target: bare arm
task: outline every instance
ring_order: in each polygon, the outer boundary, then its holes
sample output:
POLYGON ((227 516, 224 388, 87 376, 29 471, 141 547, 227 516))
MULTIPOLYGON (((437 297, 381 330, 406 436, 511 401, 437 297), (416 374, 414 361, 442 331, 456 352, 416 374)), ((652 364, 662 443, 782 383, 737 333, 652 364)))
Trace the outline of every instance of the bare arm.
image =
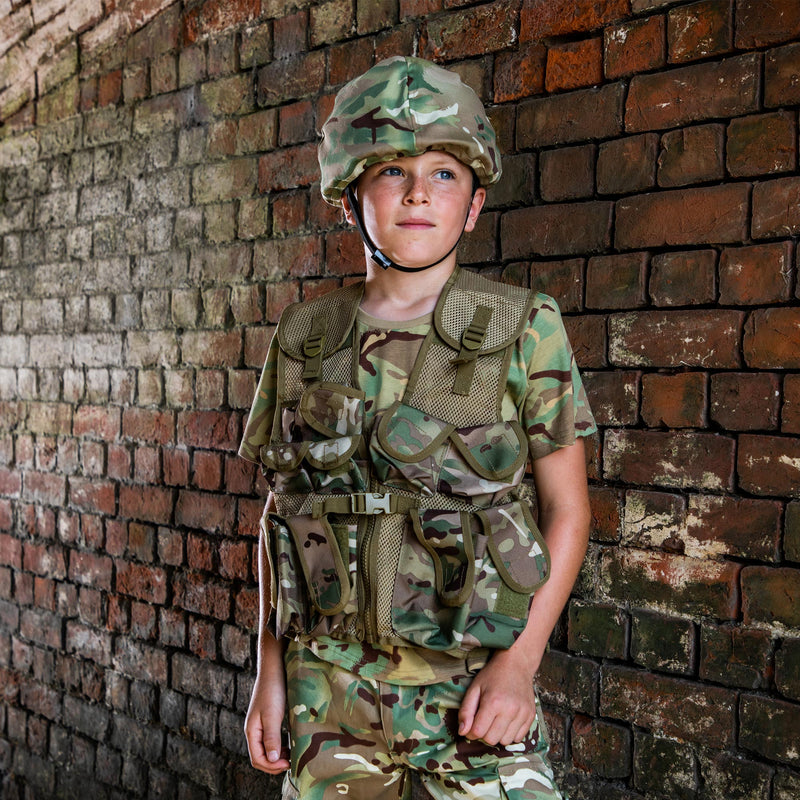
MULTIPOLYGON (((281 745, 281 729, 286 706, 286 682, 283 655, 283 643, 274 637, 267 625, 270 614, 270 592, 271 576, 269 571, 265 540, 263 531, 259 538, 258 568, 259 574, 259 627, 257 661, 257 675, 245 722, 245 732, 251 763, 255 768, 270 774, 277 774, 289 768, 288 753, 281 745)), ((274 500, 271 493, 266 503, 269 510, 274 510, 274 500)))
POLYGON ((524 631, 510 649, 496 652, 475 679, 466 694, 461 708, 459 732, 467 737, 505 745, 522 740, 533 723, 535 712, 533 683, 552 631, 570 594, 586 553, 590 516, 583 441, 579 439, 576 443, 535 461, 533 471, 539 505, 539 526, 551 553, 550 579, 534 594, 529 620, 524 631))

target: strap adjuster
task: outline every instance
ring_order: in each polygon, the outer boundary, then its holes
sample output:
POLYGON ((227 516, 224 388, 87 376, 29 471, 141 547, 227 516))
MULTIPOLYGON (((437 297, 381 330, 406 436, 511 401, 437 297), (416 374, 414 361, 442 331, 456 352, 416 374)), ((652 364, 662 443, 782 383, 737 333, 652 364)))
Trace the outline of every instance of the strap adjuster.
POLYGON ((391 495, 387 493, 355 493, 350 495, 351 513, 358 514, 368 514, 391 513, 391 495))

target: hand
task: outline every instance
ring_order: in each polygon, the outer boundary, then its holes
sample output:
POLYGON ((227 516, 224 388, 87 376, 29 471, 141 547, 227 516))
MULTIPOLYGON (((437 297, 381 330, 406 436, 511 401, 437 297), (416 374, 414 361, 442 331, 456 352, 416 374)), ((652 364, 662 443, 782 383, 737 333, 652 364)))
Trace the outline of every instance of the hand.
POLYGON ((508 745, 522 741, 527 737, 536 717, 536 708, 533 679, 535 672, 530 663, 513 650, 497 651, 475 678, 465 694, 459 714, 459 734, 469 739, 480 739, 491 745, 508 745))
POLYGON ((285 678, 281 675, 273 676, 258 676, 253 690, 244 726, 251 763, 253 767, 269 774, 276 775, 290 768, 289 757, 289 749, 281 746, 281 730, 286 704, 285 678))

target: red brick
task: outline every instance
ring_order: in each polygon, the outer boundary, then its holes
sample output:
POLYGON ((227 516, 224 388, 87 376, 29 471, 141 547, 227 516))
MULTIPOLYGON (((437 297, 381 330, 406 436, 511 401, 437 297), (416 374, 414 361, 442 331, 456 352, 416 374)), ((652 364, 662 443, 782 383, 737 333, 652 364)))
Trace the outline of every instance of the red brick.
POLYGON ((239 418, 236 414, 209 410, 210 411, 183 411, 178 413, 178 441, 185 446, 234 451, 238 450, 239 440, 239 418))
MULTIPOLYGON (((238 535, 247 537, 256 538, 260 535, 260 529, 259 525, 264 509, 264 499, 259 499, 253 500, 245 498, 239 498, 237 505, 237 518, 238 522, 237 531, 238 535)), ((259 492, 258 484, 255 491, 259 492)))
POLYGON ((612 362, 620 366, 735 368, 740 366, 740 333, 744 316, 741 312, 728 310, 710 311, 645 311, 614 315, 609 319, 609 352, 612 362))
POLYGON ((260 13, 261 5, 260 0, 205 0, 200 4, 195 6, 185 14, 183 21, 183 45, 189 45, 198 40, 220 32, 237 25, 257 19, 260 13))
POLYGON ((308 194, 304 192, 285 192, 278 195, 272 201, 272 230, 274 235, 288 235, 295 234, 307 228, 308 212, 308 194))
POLYGON ((187 491, 181 491, 176 506, 176 520, 177 524, 216 533, 223 533, 228 534, 234 532, 235 506, 232 500, 224 495, 215 495, 206 493, 187 491))
POLYGON ((543 92, 545 76, 547 49, 542 45, 532 45, 528 44, 514 50, 500 53, 495 56, 494 83, 493 99, 495 103, 513 102, 543 92))
POLYGON ((159 557, 163 563, 173 566, 179 566, 183 561, 183 544, 184 538, 181 532, 164 529, 160 529, 158 533, 158 553, 159 557))
POLYGON ((189 625, 189 648, 192 653, 203 659, 212 660, 216 659, 216 641, 215 628, 214 624, 201 619, 190 618, 189 625))
POLYGON ((231 598, 228 586, 214 583, 207 574, 194 572, 176 574, 173 582, 174 588, 175 605, 188 611, 223 620, 228 620, 230 613, 231 598))
POLYGON ((594 191, 594 167, 596 155, 594 145, 581 145, 583 146, 568 147, 542 152, 539 161, 541 176, 541 191, 542 199, 551 202, 590 197, 594 191))
POLYGON ((755 184, 752 201, 752 232, 753 238, 783 237, 800 232, 800 177, 787 177, 755 184))
POLYGON ((607 78, 612 79, 649 71, 662 67, 666 63, 665 46, 665 25, 663 16, 654 16, 645 19, 635 20, 605 29, 604 36, 605 74, 607 78))
POLYGON ((608 342, 606 320, 605 316, 584 314, 577 317, 565 317, 563 321, 579 368, 602 368, 608 365, 606 355, 608 342))
POLYGON ((640 373, 620 370, 612 372, 584 372, 583 378, 593 414, 599 426, 615 426, 634 425, 638 422, 639 388, 640 373))
POLYGON ((274 58, 281 59, 299 54, 305 51, 308 46, 307 38, 308 28, 308 10, 303 10, 287 16, 275 19, 273 23, 274 51, 274 58))
POLYGON ((253 261, 253 278, 259 280, 265 280, 270 284, 267 288, 267 301, 269 301, 271 291, 286 293, 288 286, 294 286, 291 282, 285 280, 287 273, 292 276, 302 277, 319 275, 323 268, 323 245, 321 237, 316 235, 296 235, 285 238, 274 238, 257 242, 254 250, 253 261))
POLYGON ((652 260, 649 289, 650 296, 655 306, 676 306, 714 303, 716 298, 716 268, 717 254, 715 250, 693 250, 695 251, 665 253, 654 256, 652 260))
POLYGON ((69 565, 69 576, 70 580, 96 589, 111 590, 112 584, 112 570, 113 562, 108 556, 85 552, 74 551, 70 552, 69 565))
POLYGON ((182 355, 186 362, 202 367, 236 367, 240 360, 242 345, 242 333, 240 329, 230 331, 186 331, 182 338, 182 355))
POLYGON ((739 242, 747 238, 749 195, 748 186, 741 184, 730 184, 705 188, 677 190, 641 195, 620 200, 617 205, 615 244, 619 249, 635 249, 668 245, 686 245, 739 242))
POLYGON ((303 100, 279 109, 279 146, 285 146, 309 141, 315 138, 313 108, 311 100, 303 100))
POLYGON ((259 192, 277 191, 311 185, 318 176, 319 170, 316 155, 316 145, 309 143, 274 151, 264 155, 259 159, 258 168, 258 188, 259 192))
POLYGON ((800 8, 794 0, 771 0, 769 8, 765 9, 764 4, 758 0, 736 0, 736 47, 743 49, 751 49, 792 40, 800 36, 800 8))
POLYGON ((633 77, 626 102, 625 125, 627 131, 634 132, 671 128, 703 119, 740 116, 758 110, 760 74, 759 54, 746 54, 720 61, 680 68, 661 73, 633 77))
POLYGON ((331 231, 326 238, 326 272, 337 276, 352 275, 363 275, 365 271, 365 247, 360 237, 356 231, 351 229, 342 231, 331 231))
POLYGON ((220 454, 203 451, 195 451, 193 458, 192 485, 200 489, 211 491, 219 489, 222 482, 222 462, 220 454))
POLYGON ((681 186, 721 180, 724 176, 724 128, 720 125, 701 125, 663 134, 661 145, 661 151, 658 162, 658 182, 660 186, 669 187, 681 186))
POLYGON ((732 176, 736 177, 792 171, 795 167, 797 152, 797 134, 794 115, 787 112, 778 112, 739 118, 731 121, 727 130, 727 145, 726 154, 727 168, 732 176))
POLYGON ((619 136, 623 129, 624 86, 620 84, 609 84, 600 88, 583 89, 550 97, 528 100, 519 105, 517 116, 516 147, 520 150, 619 136))
POLYGON ((220 545, 220 575, 224 578, 233 580, 250 581, 250 547, 246 540, 225 540, 220 545))
MULTIPOLYGON (((58 580, 63 580, 67 575, 67 570, 64 550, 58 547, 26 542, 24 546, 22 557, 22 568, 37 575, 49 577, 58 580)), ((19 554, 8 553, 12 558, 8 561, 3 559, 2 564, 14 567, 16 561, 19 570, 19 554)), ((2 537, 5 539, 18 542, 18 540, 11 540, 11 537, 2 537)))
POLYGON ((735 693, 718 687, 700 686, 689 681, 661 676, 621 666, 612 666, 604 669, 600 711, 603 716, 625 720, 656 735, 704 745, 712 740, 717 748, 728 748, 734 745, 737 699, 735 693))
POLYGON ((764 72, 764 105, 769 108, 797 104, 800 100, 800 83, 795 79, 800 69, 800 43, 795 43, 770 51, 766 53, 764 72))
POLYGON ((733 31, 732 10, 730 0, 703 0, 668 11, 668 41, 669 61, 674 62, 685 62, 727 53, 732 49, 733 31))
POLYGON ((770 496, 800 498, 800 440, 796 437, 763 436, 748 434, 742 434, 739 439, 737 470, 740 486, 750 493, 762 496, 770 496))
POLYGON ((663 608, 675 613, 690 615, 704 615, 731 620, 738 616, 738 580, 741 566, 730 562, 717 562, 671 554, 623 548, 603 551, 600 561, 600 580, 604 595, 634 606, 663 608))
POLYGON ((150 565, 133 563, 126 561, 116 561, 116 590, 120 593, 133 596, 140 600, 161 605, 166 602, 168 585, 167 574, 164 569, 150 565))
POLYGON ((186 545, 186 561, 188 566, 194 570, 202 570, 209 572, 214 571, 214 558, 217 551, 216 542, 212 542, 208 537, 195 534, 188 534, 186 545))
POLYGON ((746 364, 751 367, 763 369, 796 369, 800 367, 800 308, 773 308, 753 311, 748 317, 744 330, 743 350, 746 364))
POLYGON ((59 506, 63 505, 66 491, 66 480, 64 476, 46 473, 28 471, 24 473, 22 496, 26 501, 44 505, 59 506))
POLYGON ((94 478, 86 478, 72 477, 69 483, 69 506, 87 512, 95 512, 107 515, 113 516, 116 510, 116 498, 115 483, 94 478))
POLYGON ((779 379, 776 375, 768 373, 721 373, 711 376, 711 419, 723 429, 737 431, 760 430, 777 430, 780 395, 779 379))
POLYGON ((706 428, 706 410, 707 389, 705 374, 685 372, 674 375, 658 374, 647 374, 642 377, 642 417, 646 425, 650 427, 687 428, 706 428))
MULTIPOLYGON (((583 310, 583 295, 584 281, 583 276, 585 263, 584 259, 567 259, 555 261, 539 261, 531 263, 528 269, 525 264, 520 265, 525 279, 517 284, 548 294, 554 298, 562 312, 571 312, 583 310)), ((508 282, 506 274, 503 281, 508 282)))
POLYGON ((548 92, 576 89, 599 84, 603 79, 603 46, 601 37, 594 37, 583 41, 552 45, 548 50, 545 87, 548 92))
POLYGON ((5 496, 19 498, 22 487, 22 475, 20 471, 4 468, 0 468, 0 494, 5 496))
POLYGON ((545 38, 594 30, 624 17, 630 12, 630 0, 559 0, 524 0, 520 15, 520 42, 537 41, 545 38))
POLYGON ((565 204, 544 205, 513 210, 503 215, 501 222, 501 240, 504 259, 515 259, 539 255, 548 257, 598 252, 607 249, 610 245, 613 202, 592 201, 577 205, 565 204), (580 213, 582 222, 578 228, 571 224, 576 213, 580 213), (527 232, 524 237, 518 234, 523 230, 527 232))
POLYGON ((432 60, 453 59, 462 59, 506 49, 517 41, 518 19, 517 3, 512 0, 501 0, 473 8, 427 19, 420 48, 422 56, 432 60))
POLYGON ((124 519, 140 520, 160 524, 169 524, 172 513, 172 491, 154 486, 120 486, 119 493, 119 514, 124 519))
POLYGON ((189 453, 185 450, 178 450, 170 448, 162 448, 162 454, 164 477, 164 483, 169 486, 184 486, 188 485, 189 479, 189 453))
POLYGON ((800 434, 800 375, 793 375, 789 374, 784 379, 784 388, 783 386, 784 398, 781 420, 782 420, 781 429, 784 433, 793 433, 800 434))
POLYGON ((100 107, 119 103, 122 96, 122 70, 118 69, 100 76, 98 82, 97 105, 100 107))
POLYGON ((318 94, 325 84, 326 59, 324 50, 318 50, 274 61, 259 70, 257 80, 258 100, 259 106, 276 106, 293 99, 318 94))
POLYGON ((645 190, 656 185, 656 169, 659 141, 658 134, 644 134, 606 142, 600 145, 597 164, 597 189, 600 194, 622 194, 645 190))
POLYGON ((606 479, 622 481, 627 484, 702 489, 720 491, 732 491, 734 482, 735 439, 710 433, 641 431, 637 430, 606 431, 604 453, 604 475, 606 479))
POLYGON ((586 308, 632 308, 645 306, 647 258, 645 253, 630 253, 621 255, 597 256, 589 259, 586 276, 586 308))
POLYGON ((778 243, 738 248, 727 248, 721 253, 719 270, 720 276, 720 290, 719 303, 726 305, 752 305, 784 302, 791 299, 791 289, 790 276, 792 268, 792 249, 790 241, 778 243))
POLYGON ((174 416, 173 412, 131 407, 124 409, 122 420, 122 435, 126 438, 141 441, 164 444, 173 442, 175 435, 175 427, 174 416))

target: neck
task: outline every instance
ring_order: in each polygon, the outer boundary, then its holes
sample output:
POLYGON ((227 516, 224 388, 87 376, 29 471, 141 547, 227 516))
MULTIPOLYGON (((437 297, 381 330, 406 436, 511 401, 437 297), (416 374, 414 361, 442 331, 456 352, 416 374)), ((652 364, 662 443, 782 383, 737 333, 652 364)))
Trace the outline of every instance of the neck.
POLYGON ((376 318, 391 321, 403 321, 413 319, 433 311, 444 286, 456 267, 455 255, 436 266, 418 273, 405 273, 392 269, 383 270, 367 257, 367 275, 361 307, 365 312, 376 318))

